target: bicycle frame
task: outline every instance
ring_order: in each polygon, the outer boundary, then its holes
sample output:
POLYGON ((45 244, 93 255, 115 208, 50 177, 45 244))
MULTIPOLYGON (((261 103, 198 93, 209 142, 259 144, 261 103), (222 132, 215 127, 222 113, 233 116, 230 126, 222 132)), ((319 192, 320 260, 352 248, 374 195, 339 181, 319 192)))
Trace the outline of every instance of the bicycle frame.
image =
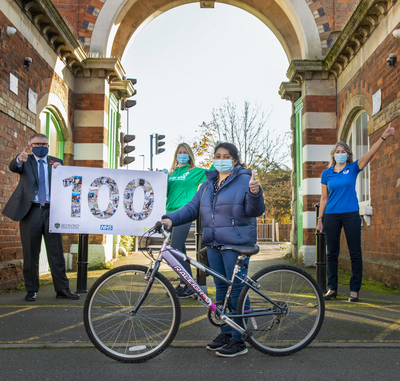
POLYGON ((155 277, 163 260, 184 280, 186 284, 194 290, 197 295, 197 300, 205 306, 213 311, 218 317, 232 328, 244 335, 249 333, 234 321, 233 318, 249 318, 259 316, 284 314, 285 312, 282 307, 277 304, 257 289, 256 285, 252 284, 254 282, 248 277, 244 278, 237 275, 239 271, 237 264, 231 281, 221 274, 202 264, 190 258, 186 255, 168 245, 165 239, 153 269, 151 264, 147 275, 149 283, 140 299, 131 313, 136 313, 149 293, 155 277), (227 296, 229 297, 234 280, 237 279, 249 287, 262 297, 269 301, 274 308, 266 308, 246 311, 244 314, 226 314, 221 311, 202 289, 188 272, 182 267, 177 258, 188 262, 192 265, 205 273, 210 275, 218 279, 229 286, 227 296))

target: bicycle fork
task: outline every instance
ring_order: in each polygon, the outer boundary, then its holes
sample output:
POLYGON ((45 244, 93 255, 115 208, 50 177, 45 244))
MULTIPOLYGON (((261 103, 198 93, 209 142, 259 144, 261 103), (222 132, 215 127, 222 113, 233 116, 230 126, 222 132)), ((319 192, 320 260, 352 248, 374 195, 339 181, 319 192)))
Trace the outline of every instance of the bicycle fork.
POLYGON ((148 282, 146 287, 142 295, 139 300, 135 306, 130 312, 131 315, 135 315, 143 303, 149 293, 154 282, 154 279, 157 273, 160 266, 160 263, 161 262, 157 261, 153 269, 152 265, 153 267, 153 262, 150 262, 149 266, 146 273, 145 278, 148 282))

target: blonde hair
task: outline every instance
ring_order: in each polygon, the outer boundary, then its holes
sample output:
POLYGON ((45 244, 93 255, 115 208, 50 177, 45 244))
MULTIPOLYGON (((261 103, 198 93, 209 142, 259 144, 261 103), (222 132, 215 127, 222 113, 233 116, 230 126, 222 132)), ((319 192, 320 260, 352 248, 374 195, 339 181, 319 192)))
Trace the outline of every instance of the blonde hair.
POLYGON ((187 151, 189 156, 189 160, 188 163, 190 167, 189 170, 195 168, 195 160, 193 152, 190 146, 186 143, 180 143, 177 147, 174 154, 174 159, 172 165, 170 169, 170 174, 173 173, 179 164, 176 158, 179 150, 179 148, 183 146, 187 151))
POLYGON ((335 157, 334 159, 335 152, 338 146, 341 146, 345 150, 348 155, 347 161, 348 163, 352 163, 353 161, 353 154, 350 148, 347 143, 343 141, 340 141, 336 143, 334 147, 330 153, 330 162, 328 166, 329 167, 331 167, 335 165, 336 164, 335 157))

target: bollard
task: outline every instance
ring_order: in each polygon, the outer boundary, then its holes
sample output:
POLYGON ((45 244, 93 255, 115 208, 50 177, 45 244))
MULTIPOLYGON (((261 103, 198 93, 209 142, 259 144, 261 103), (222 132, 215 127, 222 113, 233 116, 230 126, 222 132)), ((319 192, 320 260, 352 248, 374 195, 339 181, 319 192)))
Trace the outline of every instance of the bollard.
POLYGON ((80 294, 87 293, 87 286, 88 264, 89 264, 88 259, 88 240, 89 234, 79 234, 78 251, 77 274, 77 293, 80 294))
POLYGON ((319 210, 320 205, 318 202, 315 206, 316 214, 316 260, 317 278, 317 282, 321 289, 325 293, 326 291, 326 238, 324 232, 319 232, 317 228, 318 224, 319 210))

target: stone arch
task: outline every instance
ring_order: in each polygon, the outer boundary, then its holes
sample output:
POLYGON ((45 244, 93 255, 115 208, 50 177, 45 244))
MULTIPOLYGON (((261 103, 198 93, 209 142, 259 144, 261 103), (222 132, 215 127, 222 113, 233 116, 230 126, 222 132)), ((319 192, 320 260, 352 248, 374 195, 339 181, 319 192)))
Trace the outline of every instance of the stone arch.
POLYGON ((37 105, 36 132, 40 132, 40 125, 39 114, 46 108, 50 108, 58 116, 62 130, 63 137, 66 145, 69 146, 71 145, 73 136, 71 126, 69 122, 68 114, 66 109, 63 103, 57 95, 53 93, 45 93, 38 102, 37 105))
POLYGON ((366 111, 368 115, 370 121, 372 121, 372 106, 368 99, 365 95, 361 94, 357 94, 348 102, 342 116, 338 132, 338 140, 346 140, 345 137, 346 137, 351 126, 354 120, 354 117, 361 111, 366 111))
MULTIPOLYGON (((112 2, 105 2, 102 7, 93 9, 94 5, 89 5, 87 12, 91 12, 90 17, 86 14, 79 33, 79 39, 83 46, 90 51, 91 56, 112 57, 121 58, 130 39, 147 24, 161 14, 175 7, 186 4, 199 2, 194 0, 181 0, 177 1, 163 0, 116 0, 112 2)), ((281 43, 287 55, 289 61, 296 59, 307 59, 314 60, 322 58, 321 40, 313 14, 305 1, 291 2, 287 0, 223 0, 219 2, 238 7, 254 15, 269 27, 281 43)), ((97 2, 92 1, 93 4, 100 4, 97 2)))

